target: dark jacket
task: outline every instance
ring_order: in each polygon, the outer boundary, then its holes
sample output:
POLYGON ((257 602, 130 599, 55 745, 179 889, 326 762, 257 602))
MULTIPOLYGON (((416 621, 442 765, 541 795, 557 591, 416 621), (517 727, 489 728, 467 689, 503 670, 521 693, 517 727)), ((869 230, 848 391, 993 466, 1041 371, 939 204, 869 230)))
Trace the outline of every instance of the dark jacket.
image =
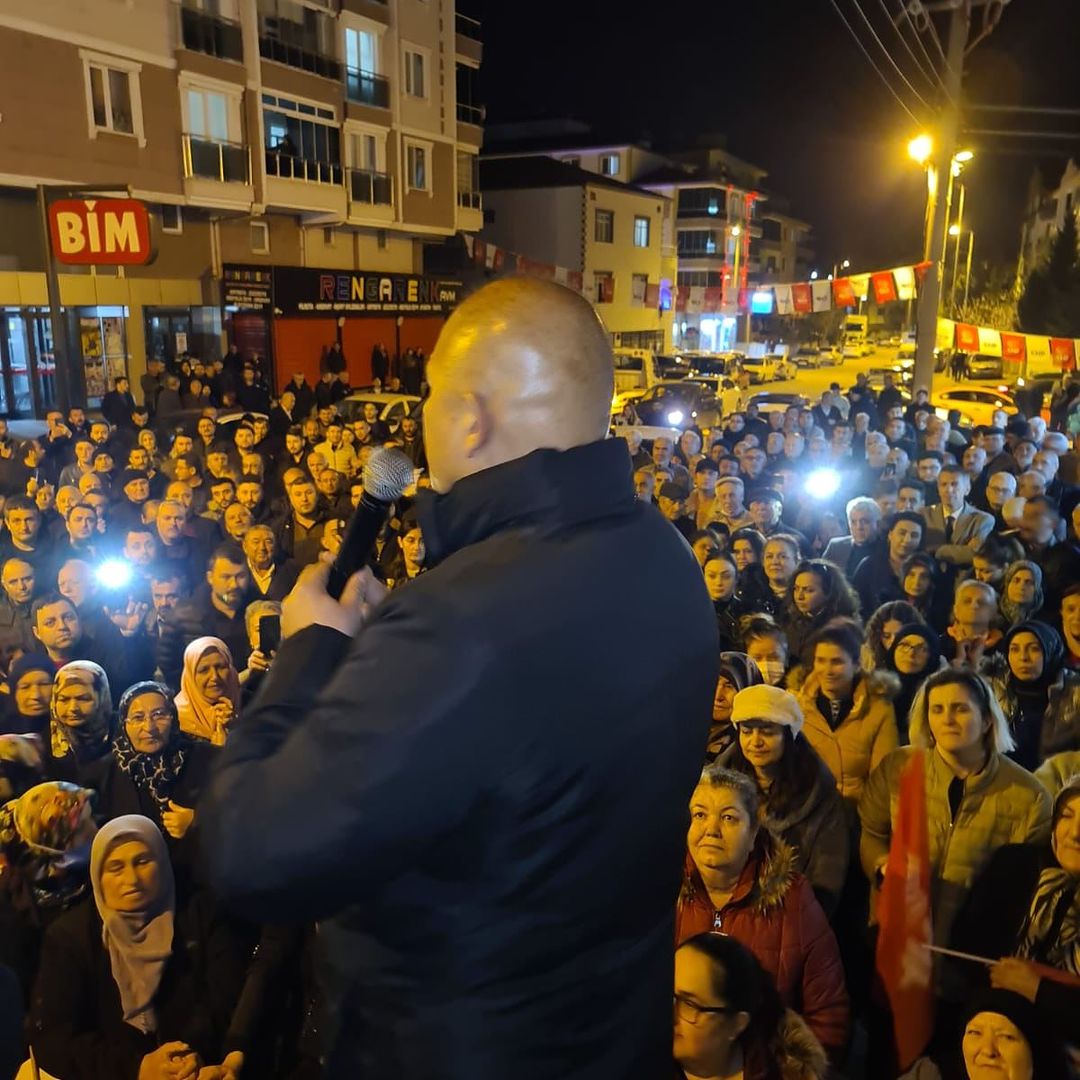
POLYGON ((6 668, 10 655, 17 649, 29 652, 41 649, 31 630, 30 617, 30 603, 21 606, 23 611, 13 605, 6 594, 1 594, 0 599, 0 660, 6 668))
POLYGON ((418 505, 431 570, 390 596, 355 640, 318 625, 286 639, 258 699, 222 751, 199 811, 216 891, 260 919, 320 919, 328 1006, 326 1077, 424 1078, 625 1078, 662 1074, 670 1062, 673 911, 685 840, 687 801, 699 772, 716 676, 717 628, 700 569, 684 542, 653 509, 635 502, 626 448, 613 439, 561 452, 543 449, 459 481, 450 493, 418 505), (681 642, 656 664, 627 665, 624 646, 610 628, 631 623, 640 603, 625 582, 645 563, 651 568, 650 626, 660 639, 681 642))
POLYGON ((887 549, 881 547, 861 562, 850 579, 850 583, 859 595, 861 611, 869 617, 879 606, 890 601, 906 599, 901 586, 892 570, 887 549))
POLYGON ((275 565, 269 585, 265 593, 260 591, 258 584, 252 575, 251 600, 283 601, 296 583, 300 568, 290 558, 275 565))
POLYGON ((107 392, 103 397, 101 404, 102 415, 115 428, 129 426, 131 422, 131 414, 136 405, 133 395, 129 392, 121 392, 115 389, 107 392))
POLYGON ((165 681, 171 688, 178 689, 183 668, 183 654, 188 644, 200 637, 211 636, 221 639, 229 647, 237 672, 245 669, 251 650, 245 626, 244 609, 253 597, 247 597, 236 616, 231 619, 212 604, 208 583, 198 586, 190 598, 181 601, 163 617, 160 635, 155 644, 155 659, 165 681))
POLYGON ((102 923, 92 900, 87 900, 57 920, 46 933, 30 1008, 30 1041, 39 1068, 65 1080, 137 1080, 141 1060, 161 1043, 177 1040, 190 1044, 207 1063, 220 1063, 227 1047, 229 1024, 242 986, 246 959, 231 928, 216 916, 205 895, 177 910, 171 958, 167 961, 154 1004, 158 1022, 157 1035, 146 1035, 123 1020, 119 993, 102 940, 102 923))

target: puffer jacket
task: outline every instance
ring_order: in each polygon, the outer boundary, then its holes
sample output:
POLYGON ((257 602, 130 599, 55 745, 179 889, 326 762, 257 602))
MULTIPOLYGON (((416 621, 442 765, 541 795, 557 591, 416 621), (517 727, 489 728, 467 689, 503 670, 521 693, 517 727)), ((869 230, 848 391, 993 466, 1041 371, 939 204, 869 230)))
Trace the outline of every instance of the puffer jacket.
POLYGON ((760 964, 774 979, 783 1004, 799 1012, 822 1045, 832 1052, 844 1047, 850 1011, 837 941, 807 879, 795 870, 795 857, 791 847, 762 827, 749 860, 728 903, 719 911, 714 909, 700 875, 690 855, 686 856, 684 880, 677 907, 676 936, 677 945, 700 933, 715 930, 733 936, 753 952, 760 964))
POLYGON ((1071 750, 1059 753, 1049 758, 1034 772, 1034 776, 1042 783, 1051 797, 1055 797, 1069 780, 1075 775, 1080 774, 1080 750, 1071 750))
MULTIPOLYGON (((1041 762, 1058 752, 1080 749, 1080 674, 1063 667, 1049 687, 1048 703, 1043 718, 1039 741, 1039 755, 1041 762)), ((1008 661, 1005 656, 995 655, 984 663, 984 673, 988 677, 997 699, 1012 728, 1021 722, 1018 699, 1010 684, 1008 661)))
MULTIPOLYGON (((993 753, 985 770, 963 780, 963 795, 954 821, 950 810, 949 787, 956 776, 936 749, 925 750, 924 764, 931 873, 933 931, 936 944, 948 944, 956 914, 968 896, 973 880, 995 850, 1010 843, 1042 843, 1049 836, 1051 803, 1047 792, 1031 774, 1001 754, 993 753)), ((861 823, 860 856, 865 873, 874 882, 879 864, 887 857, 897 809, 900 776, 916 748, 906 746, 891 753, 872 773, 858 806, 861 823)))
POLYGON ((879 671, 861 674, 855 687, 853 707, 848 715, 834 731, 816 704, 821 682, 811 670, 799 686, 796 672, 788 687, 796 694, 805 719, 803 734, 830 770, 842 797, 858 802, 869 775, 889 753, 897 748, 899 741, 892 699, 898 688, 898 681, 890 673, 879 671))

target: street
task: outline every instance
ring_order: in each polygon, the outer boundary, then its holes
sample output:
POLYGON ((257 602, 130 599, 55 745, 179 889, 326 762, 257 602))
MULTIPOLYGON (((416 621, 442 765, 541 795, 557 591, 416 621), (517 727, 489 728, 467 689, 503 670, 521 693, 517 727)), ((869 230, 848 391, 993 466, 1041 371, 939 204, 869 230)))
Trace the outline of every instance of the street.
POLYGON ((800 393, 812 403, 816 401, 822 392, 830 387, 831 383, 838 382, 843 392, 855 383, 856 374, 878 367, 888 367, 895 363, 898 349, 879 347, 870 356, 856 359, 847 358, 839 366, 824 366, 816 369, 800 368, 795 378, 752 387, 755 392, 768 391, 800 393))

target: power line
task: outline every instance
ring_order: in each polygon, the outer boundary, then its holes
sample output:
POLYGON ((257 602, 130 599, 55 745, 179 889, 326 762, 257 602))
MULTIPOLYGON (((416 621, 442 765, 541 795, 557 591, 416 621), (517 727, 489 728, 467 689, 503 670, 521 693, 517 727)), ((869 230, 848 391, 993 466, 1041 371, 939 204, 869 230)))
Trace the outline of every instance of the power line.
POLYGON ((834 9, 858 47, 890 93, 904 111, 916 125, 921 125, 919 119, 911 110, 883 72, 879 68, 839 6, 836 0, 830 0, 834 9))
POLYGON ((964 108, 970 110, 989 111, 1007 113, 1019 113, 1075 117, 1080 115, 1080 108, 1026 106, 1014 105, 999 105, 966 103, 964 108))
POLYGON ((911 92, 921 103, 925 108, 930 109, 929 105, 908 79, 878 35, 872 23, 863 10, 858 0, 852 0, 853 5, 866 25, 877 44, 893 68, 911 92))
MULTIPOLYGON (((925 25, 938 48, 939 53, 944 61, 944 55, 937 35, 929 16, 921 6, 921 0, 899 0, 902 19, 909 27, 917 45, 929 68, 935 75, 943 91, 947 93, 943 79, 922 40, 922 34, 912 18, 910 8, 914 7, 917 12, 923 12, 925 25)), ((897 29, 903 39, 903 32, 898 24, 897 29)))
POLYGON ((936 91, 944 88, 943 84, 934 67, 925 48, 921 48, 929 64, 929 71, 921 62, 908 43, 899 25, 894 21, 884 0, 878 0, 879 4, 892 25, 893 29, 907 53, 922 75, 936 91))

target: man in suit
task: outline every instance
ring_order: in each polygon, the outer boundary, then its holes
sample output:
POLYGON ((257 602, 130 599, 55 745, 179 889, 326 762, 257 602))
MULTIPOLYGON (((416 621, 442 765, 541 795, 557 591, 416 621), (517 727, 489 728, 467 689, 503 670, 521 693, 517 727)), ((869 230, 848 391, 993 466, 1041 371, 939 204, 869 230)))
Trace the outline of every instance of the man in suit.
POLYGON ((821 557, 837 565, 849 580, 861 561, 873 551, 878 537, 882 515, 880 507, 873 499, 866 496, 857 496, 846 504, 846 514, 849 527, 849 535, 830 539, 821 557))
POLYGON ((994 520, 991 515, 970 506, 966 500, 970 490, 970 478, 961 465, 950 465, 943 466, 938 476, 937 485, 940 503, 923 509, 921 513, 926 523, 924 547, 933 553, 938 560, 957 566, 971 566, 976 551, 993 529, 994 520))

